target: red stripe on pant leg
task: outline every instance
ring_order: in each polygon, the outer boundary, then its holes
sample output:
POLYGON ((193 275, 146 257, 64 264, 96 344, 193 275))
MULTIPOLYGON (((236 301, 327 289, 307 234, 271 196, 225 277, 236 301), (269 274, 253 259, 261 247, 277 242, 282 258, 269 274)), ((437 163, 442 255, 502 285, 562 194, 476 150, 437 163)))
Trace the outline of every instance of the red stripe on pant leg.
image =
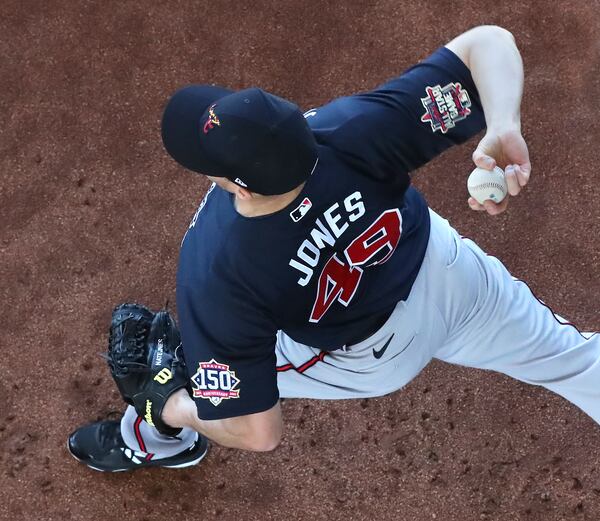
POLYGON ((135 422, 134 423, 134 430, 137 442, 138 442, 141 451, 143 452, 147 452, 145 443, 142 437, 140 427, 141 423, 143 420, 141 416, 138 416, 135 422))

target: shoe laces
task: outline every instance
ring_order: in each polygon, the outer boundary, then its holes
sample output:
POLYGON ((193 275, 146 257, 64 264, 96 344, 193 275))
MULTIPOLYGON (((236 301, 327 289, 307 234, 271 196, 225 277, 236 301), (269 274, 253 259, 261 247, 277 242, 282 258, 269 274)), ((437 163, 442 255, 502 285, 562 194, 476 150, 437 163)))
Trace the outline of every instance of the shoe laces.
POLYGON ((124 444, 120 431, 120 422, 116 421, 102 422, 98 430, 98 440, 99 444, 103 449, 108 450, 125 445, 124 444))

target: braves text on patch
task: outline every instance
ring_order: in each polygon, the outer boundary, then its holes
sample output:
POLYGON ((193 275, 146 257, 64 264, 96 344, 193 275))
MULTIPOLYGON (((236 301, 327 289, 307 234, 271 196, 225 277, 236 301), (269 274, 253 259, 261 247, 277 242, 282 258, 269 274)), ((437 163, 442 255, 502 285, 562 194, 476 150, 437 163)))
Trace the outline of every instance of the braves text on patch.
POLYGON ((229 370, 229 366, 224 364, 219 363, 213 359, 208 362, 200 362, 198 369, 191 379, 193 387, 193 397, 208 399, 213 405, 218 406, 224 399, 239 398, 240 389, 234 389, 241 382, 236 376, 234 371, 229 370))
POLYGON ((467 117, 472 111, 468 108, 472 105, 467 91, 462 88, 461 83, 450 83, 443 87, 439 85, 426 87, 427 96, 420 99, 426 111, 421 118, 421 122, 430 123, 431 127, 434 132, 438 130, 445 134, 459 122, 467 117))
POLYGON ((216 104, 214 104, 209 108, 209 112, 208 110, 209 115, 205 123, 203 128, 203 132, 206 134, 209 130, 213 129, 215 125, 220 127, 220 121, 214 111, 216 104))
POLYGON ((290 214, 291 217, 294 222, 297 222, 303 218, 310 209, 312 207, 312 203, 309 198, 305 197, 298 207, 293 210, 290 214))

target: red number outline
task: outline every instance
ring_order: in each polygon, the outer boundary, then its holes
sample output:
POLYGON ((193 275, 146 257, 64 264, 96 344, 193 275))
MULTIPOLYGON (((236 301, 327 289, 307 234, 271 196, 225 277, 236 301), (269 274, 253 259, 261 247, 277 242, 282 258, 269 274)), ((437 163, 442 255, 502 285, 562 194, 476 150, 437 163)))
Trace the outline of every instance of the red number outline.
POLYGON ((399 209, 391 209, 385 211, 344 250, 344 254, 347 264, 338 258, 336 253, 329 259, 322 269, 317 285, 317 292, 310 316, 309 322, 318 323, 336 301, 347 307, 356 293, 362 277, 363 269, 358 266, 380 265, 387 262, 397 248, 402 232, 402 217, 399 209), (381 259, 368 264, 371 259, 385 248, 389 248, 389 252, 381 259))
POLYGON ((336 300, 346 307, 353 298, 362 277, 363 270, 361 268, 349 266, 337 258, 337 254, 334 254, 325 265, 319 277, 317 288, 317 293, 310 316, 309 321, 313 323, 318 323, 336 300), (343 280, 341 284, 332 275, 340 275, 341 270, 345 271, 343 280), (327 291, 330 286, 330 282, 333 282, 333 286, 329 292, 327 291), (318 306, 321 301, 323 303, 318 306))
POLYGON ((366 266, 379 265, 385 263, 391 256, 394 252, 398 244, 402 231, 402 217, 399 209, 391 209, 384 212, 360 235, 355 239, 350 244, 344 251, 345 256, 349 264, 353 266, 366 266), (384 248, 388 248, 389 251, 387 255, 378 261, 370 263, 368 262, 384 248), (388 240, 378 245, 373 249, 373 245, 380 243, 383 238, 388 240), (373 240, 378 233, 382 233, 381 237, 373 240), (360 257, 362 253, 366 256, 364 258, 360 257))

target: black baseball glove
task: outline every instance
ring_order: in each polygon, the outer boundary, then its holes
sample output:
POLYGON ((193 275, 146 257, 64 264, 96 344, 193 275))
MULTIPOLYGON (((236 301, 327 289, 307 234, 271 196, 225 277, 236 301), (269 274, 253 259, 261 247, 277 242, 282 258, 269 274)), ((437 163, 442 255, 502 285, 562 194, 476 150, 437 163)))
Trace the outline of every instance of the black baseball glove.
POLYGON ((181 429, 171 427, 162 421, 161 416, 165 403, 171 394, 187 385, 188 378, 181 351, 180 333, 172 316, 165 310, 154 313, 142 305, 125 303, 118 306, 113 310, 109 338, 108 353, 106 357, 111 373, 124 400, 135 407, 137 413, 164 435, 176 436, 181 429))

